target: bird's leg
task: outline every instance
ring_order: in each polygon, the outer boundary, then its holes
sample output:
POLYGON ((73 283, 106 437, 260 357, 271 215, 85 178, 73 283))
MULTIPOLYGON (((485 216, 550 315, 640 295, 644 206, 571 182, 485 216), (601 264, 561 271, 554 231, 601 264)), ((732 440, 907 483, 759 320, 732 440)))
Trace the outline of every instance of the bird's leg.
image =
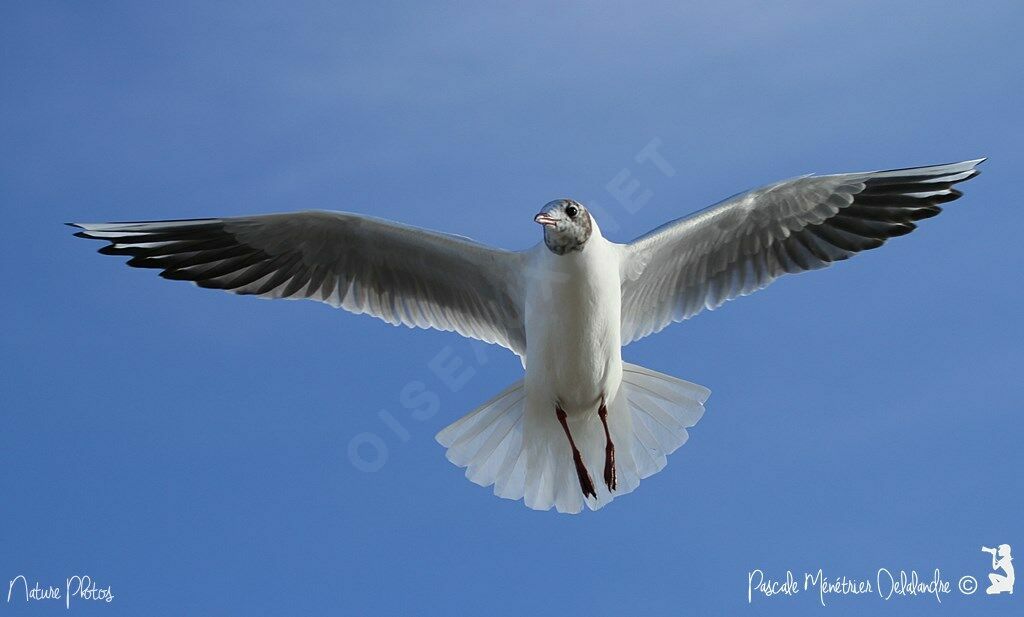
POLYGON ((581 489, 585 497, 588 496, 597 497, 593 481, 583 462, 582 456, 575 443, 569 429, 567 422, 567 414, 561 407, 556 405, 556 415, 568 439, 572 450, 572 454, 581 489))
POLYGON ((615 461, 615 448, 611 438, 609 428, 607 422, 607 408, 603 399, 598 413, 603 426, 606 438, 606 454, 604 470, 604 482, 610 491, 615 491, 617 487, 617 483, 615 461))

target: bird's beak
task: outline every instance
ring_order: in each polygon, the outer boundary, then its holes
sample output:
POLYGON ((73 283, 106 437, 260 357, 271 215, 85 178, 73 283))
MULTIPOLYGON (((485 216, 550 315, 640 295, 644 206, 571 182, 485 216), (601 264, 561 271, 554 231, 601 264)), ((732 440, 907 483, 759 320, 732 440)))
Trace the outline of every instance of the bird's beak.
POLYGON ((534 221, 539 224, 552 227, 557 226, 558 220, 544 213, 540 213, 535 216, 534 221))

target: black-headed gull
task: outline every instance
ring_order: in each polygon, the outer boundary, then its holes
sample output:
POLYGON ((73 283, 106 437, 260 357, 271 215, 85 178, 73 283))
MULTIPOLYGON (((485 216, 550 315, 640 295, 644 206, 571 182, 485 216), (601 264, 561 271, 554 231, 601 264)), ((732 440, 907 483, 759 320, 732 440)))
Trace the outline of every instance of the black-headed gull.
POLYGON ((109 241, 100 253, 131 256, 130 266, 159 269, 164 278, 192 281, 200 286, 272 298, 311 299, 406 326, 450 331, 506 347, 521 357, 526 376, 437 435, 452 462, 467 469, 466 477, 505 498, 523 499, 530 508, 574 513, 601 507, 665 466, 666 456, 688 440, 687 429, 700 420, 709 389, 621 361, 621 347, 733 298, 761 289, 783 274, 820 268, 914 230, 915 221, 938 214, 940 204, 960 197, 953 185, 976 176, 978 161, 886 171, 795 178, 742 194, 662 226, 626 245, 605 240, 595 219, 581 203, 567 199, 552 201, 533 219, 543 226, 543 242, 521 253, 495 249, 462 238, 351 213, 312 211, 229 218, 76 225, 78 236, 109 241))

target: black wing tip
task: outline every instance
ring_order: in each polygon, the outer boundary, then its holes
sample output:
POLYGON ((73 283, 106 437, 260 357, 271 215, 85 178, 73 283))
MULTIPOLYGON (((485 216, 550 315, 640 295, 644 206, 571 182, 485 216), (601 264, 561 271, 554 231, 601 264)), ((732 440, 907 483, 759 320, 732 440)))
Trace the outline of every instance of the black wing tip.
POLYGON ((916 224, 908 221, 908 222, 895 225, 888 230, 888 238, 897 237, 909 234, 917 228, 916 224))
MULTIPOLYGON (((200 217, 198 218, 164 219, 143 220, 121 221, 109 221, 102 223, 94 223, 105 225, 145 225, 150 224, 173 223, 205 222, 225 220, 220 217, 200 217)), ((82 227, 91 223, 86 223, 66 222, 65 225, 77 227, 82 227)))
POLYGON ((65 225, 82 231, 74 232, 72 236, 87 239, 102 240, 106 240, 106 238, 99 238, 91 234, 89 229, 87 227, 87 223, 66 222, 65 225))
POLYGON ((951 188, 947 194, 943 195, 938 195, 933 198, 936 203, 946 203, 958 199, 964 195, 964 193, 958 189, 951 188))
POLYGON ((126 255, 125 249, 120 249, 116 248, 114 244, 108 244, 98 249, 97 252, 101 254, 108 255, 126 255))
POLYGON ((965 161, 954 161, 950 163, 941 163, 934 165, 916 165, 912 167, 899 167, 895 169, 888 169, 882 172, 883 173, 899 171, 916 171, 924 169, 928 169, 934 167, 951 167, 954 165, 969 165, 969 169, 973 170, 978 173, 977 167, 986 161, 988 161, 988 157, 982 157, 979 159, 968 159, 965 161))
POLYGON ((108 226, 117 225, 145 225, 168 224, 190 223, 192 222, 200 224, 218 221, 222 221, 222 218, 212 217, 204 218, 154 220, 146 221, 117 221, 98 224, 71 222, 65 222, 64 225, 74 228, 84 230, 84 232, 75 233, 76 236, 97 239, 105 239, 80 234, 89 232, 88 226, 93 225, 104 225, 108 226))
POLYGON ((65 225, 71 227, 74 229, 82 230, 80 231, 74 232, 72 236, 87 239, 98 239, 90 235, 84 224, 77 223, 71 222, 66 222, 65 225))
POLYGON ((926 169, 947 167, 961 165, 969 165, 964 171, 970 170, 972 174, 966 178, 955 182, 962 182, 974 177, 980 173, 977 167, 987 161, 989 157, 982 157, 975 159, 970 159, 945 163, 886 169, 871 173, 915 172, 919 172, 926 169))
MULTIPOLYGON (((175 280, 192 281, 195 277, 187 272, 171 268, 164 268, 159 274, 160 277, 170 280, 175 280)), ((134 266, 137 267, 147 267, 145 266, 134 266)))

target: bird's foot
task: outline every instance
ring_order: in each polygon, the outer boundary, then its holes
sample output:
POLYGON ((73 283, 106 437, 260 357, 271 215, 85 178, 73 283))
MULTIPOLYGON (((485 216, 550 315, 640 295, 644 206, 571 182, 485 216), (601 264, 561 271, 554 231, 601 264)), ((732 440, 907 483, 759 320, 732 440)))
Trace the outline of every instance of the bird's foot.
POLYGON ((573 458, 581 489, 583 493, 584 497, 597 497, 594 483, 583 461, 582 456, 578 451, 574 451, 573 458))
POLYGON ((604 473, 604 481, 610 492, 614 492, 617 487, 617 478, 615 462, 615 449, 614 444, 608 442, 606 446, 604 473))
POLYGON ((593 481, 583 461, 582 455, 577 447, 573 438, 567 422, 567 414, 560 406, 556 406, 556 415, 565 433, 570 445, 575 466, 582 492, 585 497, 590 496, 596 498, 596 492, 593 481))
POLYGON ((617 487, 617 479, 615 463, 615 448, 610 435, 610 431, 607 422, 608 411, 603 399, 598 414, 603 426, 606 438, 604 477, 604 481, 610 492, 614 492, 617 487))

